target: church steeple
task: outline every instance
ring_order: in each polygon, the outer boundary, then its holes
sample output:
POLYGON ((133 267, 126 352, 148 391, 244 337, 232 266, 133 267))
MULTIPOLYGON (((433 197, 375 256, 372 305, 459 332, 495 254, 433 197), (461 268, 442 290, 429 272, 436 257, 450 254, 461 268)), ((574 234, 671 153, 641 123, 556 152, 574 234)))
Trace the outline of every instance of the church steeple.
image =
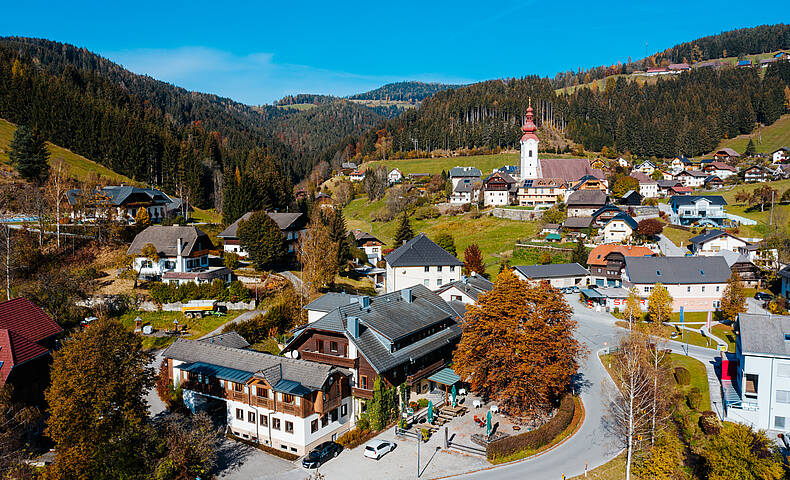
POLYGON ((533 110, 531 106, 531 97, 526 113, 525 124, 520 128, 524 133, 521 138, 520 142, 521 146, 521 169, 520 176, 521 180, 530 179, 535 179, 540 177, 540 164, 538 158, 538 146, 539 140, 536 134, 537 128, 534 122, 533 110))

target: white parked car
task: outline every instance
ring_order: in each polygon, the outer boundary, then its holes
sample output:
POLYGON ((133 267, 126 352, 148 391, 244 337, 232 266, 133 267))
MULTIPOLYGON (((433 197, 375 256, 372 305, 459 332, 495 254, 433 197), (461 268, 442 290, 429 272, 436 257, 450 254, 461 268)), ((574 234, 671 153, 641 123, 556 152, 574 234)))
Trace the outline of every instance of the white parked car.
POLYGON ((364 456, 375 459, 379 459, 385 454, 395 449, 396 444, 392 442, 383 440, 377 440, 368 443, 365 447, 364 452, 364 456))

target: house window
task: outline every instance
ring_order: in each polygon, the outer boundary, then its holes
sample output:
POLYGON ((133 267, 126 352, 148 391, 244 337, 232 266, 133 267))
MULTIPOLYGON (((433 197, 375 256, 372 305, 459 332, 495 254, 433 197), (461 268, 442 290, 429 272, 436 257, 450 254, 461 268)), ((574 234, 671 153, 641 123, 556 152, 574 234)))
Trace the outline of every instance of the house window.
POLYGON ((790 404, 790 391, 784 390, 776 390, 776 401, 777 403, 786 404, 790 404))
POLYGON ((268 389, 259 386, 257 387, 256 388, 257 396, 263 398, 268 398, 268 389))
POLYGON ((340 408, 340 416, 343 417, 347 416, 347 406, 346 404, 342 404, 340 408))
POLYGON ((450 271, 450 272, 454 272, 455 270, 455 266, 451 266, 449 267, 450 271))
POLYGON ((451 295, 451 301, 462 301, 462 297, 459 295, 451 295))
POLYGON ((311 421, 311 433, 315 433, 318 429, 318 419, 316 419, 311 421))
POLYGON ((758 374, 744 374, 745 391, 744 392, 746 397, 757 398, 758 388, 758 374))
POLYGON ((281 428, 281 420, 278 418, 272 418, 272 429, 276 430, 280 430, 281 428))
POLYGON ((430 267, 428 266, 424 266, 424 272, 429 272, 430 267))
POLYGON ((704 293, 705 291, 705 286, 701 286, 701 293, 704 293))
POLYGON ((285 432, 293 434, 294 431, 293 422, 289 421, 285 421, 285 432))
POLYGON ((327 426, 329 422, 328 417, 327 415, 323 415, 321 418, 321 426, 322 428, 327 426))
POLYGON ((690 293, 691 291, 691 286, 687 286, 687 293, 690 293))
POLYGON ((260 415, 259 417, 260 421, 260 425, 264 427, 268 427, 268 417, 265 415, 260 415))
POLYGON ((242 409, 237 408, 236 411, 236 419, 239 420, 244 420, 244 413, 242 409))
POLYGON ((780 429, 784 429, 785 427, 785 421, 786 417, 780 416, 775 416, 775 420, 774 424, 775 428, 780 429))
POLYGON ((285 403, 290 404, 294 403, 294 395, 288 394, 283 394, 282 398, 282 402, 285 403))
POLYGON ((437 266, 437 272, 441 272, 442 270, 442 266, 437 266))
POLYGON ((360 388, 363 389, 368 389, 368 380, 367 376, 361 375, 360 378, 360 388))
POLYGON ((149 260, 143 260, 141 264, 141 268, 152 268, 152 262, 149 260))
POLYGON ((318 339, 317 342, 317 350, 319 353, 323 353, 324 349, 324 345, 323 340, 318 339))
POLYGON ((330 412, 330 418, 332 422, 336 422, 338 419, 338 409, 336 408, 330 412))
POLYGON ((248 422, 254 424, 256 421, 256 413, 254 412, 248 412, 248 422))
POLYGON ((436 280, 436 282, 437 286, 441 286, 442 284, 442 279, 440 278, 436 280))
POLYGON ((777 366, 777 377, 784 378, 790 378, 790 363, 779 363, 777 366))
POLYGON ((430 287, 430 283, 429 279, 424 279, 423 284, 424 282, 424 286, 429 287, 430 287))
POLYGON ((718 293, 720 290, 720 286, 716 286, 716 290, 714 290, 718 293))
POLYGON ((330 342, 330 351, 333 352, 337 353, 338 349, 338 343, 334 341, 330 342))

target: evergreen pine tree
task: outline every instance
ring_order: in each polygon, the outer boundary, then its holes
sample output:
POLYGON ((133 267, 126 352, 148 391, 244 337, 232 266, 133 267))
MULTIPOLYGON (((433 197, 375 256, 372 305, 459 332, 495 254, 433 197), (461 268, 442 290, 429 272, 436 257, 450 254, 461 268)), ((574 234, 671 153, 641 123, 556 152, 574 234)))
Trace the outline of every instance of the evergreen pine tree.
POLYGON ((43 183, 46 179, 49 173, 49 152, 44 139, 40 132, 35 128, 31 130, 25 126, 19 126, 15 132, 8 152, 9 159, 23 178, 29 181, 35 181, 43 183))
POLYGON ((342 209, 337 208, 331 213, 328 219, 328 226, 330 240, 337 244, 337 264, 339 269, 343 272, 347 263, 351 258, 351 245, 342 209))
POLYGON ((586 266, 587 264, 588 253, 586 248, 581 240, 576 242, 570 258, 572 263, 577 263, 582 266, 586 266))
POLYGON ((415 237, 407 212, 405 210, 402 215, 401 220, 395 235, 395 243, 396 247, 401 245, 415 237))
POLYGON ((752 139, 750 138, 744 153, 746 157, 753 157, 756 153, 756 149, 752 139))
POLYGON ((283 235, 278 226, 267 213, 261 211, 253 214, 248 220, 240 222, 238 230, 238 236, 242 247, 249 252, 250 258, 258 270, 268 269, 283 261, 288 252, 283 235))
POLYGON ((447 233, 442 233, 436 237, 435 243, 444 249, 453 256, 457 256, 456 246, 455 245, 453 236, 447 233))

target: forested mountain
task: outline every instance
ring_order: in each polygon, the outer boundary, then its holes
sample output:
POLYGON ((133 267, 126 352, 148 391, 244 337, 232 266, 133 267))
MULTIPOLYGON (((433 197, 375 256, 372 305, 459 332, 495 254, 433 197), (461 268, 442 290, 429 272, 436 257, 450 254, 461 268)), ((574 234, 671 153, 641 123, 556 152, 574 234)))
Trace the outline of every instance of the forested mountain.
POLYGON ((373 90, 348 97, 353 100, 383 100, 413 102, 419 102, 432 95, 438 92, 449 89, 457 88, 463 85, 458 85, 435 83, 428 83, 416 81, 406 81, 387 84, 373 90))
POLYGON ((308 104, 320 105, 334 102, 338 100, 338 97, 328 95, 314 94, 299 94, 295 95, 289 95, 275 102, 275 105, 282 106, 308 104))
MULTIPOLYGON (((654 86, 613 78, 603 90, 582 88, 569 95, 556 94, 549 79, 534 77, 484 82, 438 93, 424 101, 418 110, 408 111, 365 135, 362 143, 364 151, 373 151, 381 144, 383 134, 393 151, 448 149, 479 147, 515 147, 518 143, 523 114, 531 97, 537 123, 543 129, 558 129, 589 150, 599 151, 603 148, 645 156, 698 155, 712 150, 720 139, 751 131, 756 123, 772 124, 785 110, 785 88, 790 80, 787 61, 769 66, 762 80, 758 69, 748 68, 700 69, 669 79, 660 79, 654 86)), ((556 146, 543 142, 541 148, 552 150, 556 146)))
POLYGON ((659 66, 666 66, 672 63, 686 63, 693 64, 700 61, 730 57, 738 58, 747 55, 764 53, 790 49, 790 25, 776 24, 733 30, 683 43, 641 59, 632 61, 631 57, 612 65, 567 70, 556 74, 552 81, 556 89, 583 84, 617 74, 628 74, 659 66))

